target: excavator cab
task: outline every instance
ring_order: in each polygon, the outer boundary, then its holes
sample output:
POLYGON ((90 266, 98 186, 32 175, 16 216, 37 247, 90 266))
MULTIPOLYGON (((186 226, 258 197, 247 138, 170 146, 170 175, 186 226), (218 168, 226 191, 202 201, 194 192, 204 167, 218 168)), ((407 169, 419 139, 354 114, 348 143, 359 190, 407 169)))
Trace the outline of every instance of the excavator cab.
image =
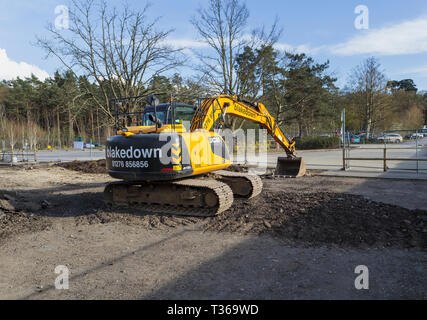
POLYGON ((166 104, 159 104, 156 108, 156 113, 153 106, 147 106, 144 111, 142 115, 142 126, 150 126, 155 125, 154 118, 156 115, 158 120, 162 121, 162 124, 177 125, 186 123, 190 124, 195 112, 196 107, 189 105, 180 103, 175 104, 166 104))

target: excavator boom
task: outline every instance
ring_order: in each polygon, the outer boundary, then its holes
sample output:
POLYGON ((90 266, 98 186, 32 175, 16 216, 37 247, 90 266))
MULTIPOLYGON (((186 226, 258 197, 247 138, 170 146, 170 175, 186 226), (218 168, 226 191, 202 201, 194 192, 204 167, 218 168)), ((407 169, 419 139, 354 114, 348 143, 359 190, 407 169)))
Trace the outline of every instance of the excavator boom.
POLYGON ((295 141, 289 139, 283 132, 277 124, 276 120, 270 114, 265 106, 261 103, 254 104, 248 101, 240 99, 236 96, 222 95, 207 98, 196 112, 191 124, 191 131, 198 129, 203 129, 210 131, 218 119, 224 121, 225 115, 235 116, 252 122, 257 123, 267 130, 267 131, 286 152, 287 157, 279 157, 276 168, 276 175, 299 177, 305 175, 307 169, 302 159, 295 156, 295 141))

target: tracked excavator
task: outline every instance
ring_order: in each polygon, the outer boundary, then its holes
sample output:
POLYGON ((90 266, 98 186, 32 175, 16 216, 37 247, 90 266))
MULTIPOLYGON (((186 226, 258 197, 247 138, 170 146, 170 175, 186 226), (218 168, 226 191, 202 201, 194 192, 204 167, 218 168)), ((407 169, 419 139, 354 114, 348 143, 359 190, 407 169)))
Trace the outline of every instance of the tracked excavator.
POLYGON ((159 98, 155 95, 115 99, 115 125, 117 134, 108 138, 106 145, 106 159, 107 169, 110 176, 121 180, 107 184, 104 191, 105 202, 110 205, 136 206, 145 211, 156 213, 192 216, 214 216, 229 209, 233 202, 234 197, 253 198, 262 192, 262 181, 258 175, 225 170, 231 163, 226 143, 216 129, 224 127, 225 116, 234 116, 257 123, 264 128, 286 152, 286 157, 279 157, 276 169, 276 174, 295 177, 305 175, 305 166, 303 160, 295 156, 295 141, 288 139, 262 103, 253 103, 232 95, 219 95, 197 100, 196 106, 176 102, 171 96, 166 103, 160 104, 159 98), (120 113, 119 108, 124 104, 138 104, 141 101, 144 106, 143 111, 120 113), (124 125, 136 118, 137 125, 124 125), (189 125, 185 126, 186 120, 189 125))

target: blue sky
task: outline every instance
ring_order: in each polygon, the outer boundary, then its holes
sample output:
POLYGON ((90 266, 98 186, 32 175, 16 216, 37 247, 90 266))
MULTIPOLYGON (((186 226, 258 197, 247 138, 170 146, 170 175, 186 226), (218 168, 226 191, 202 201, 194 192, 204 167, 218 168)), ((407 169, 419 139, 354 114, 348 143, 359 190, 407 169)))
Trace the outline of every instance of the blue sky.
MULTIPOLYGON (((305 52, 314 57, 316 61, 321 62, 329 59, 331 64, 330 70, 339 79, 338 84, 341 88, 346 84, 350 70, 371 55, 379 59, 388 78, 397 80, 412 77, 420 90, 427 90, 427 1, 423 0, 398 1, 394 0, 325 0, 321 1, 245 0, 250 13, 248 29, 264 25, 268 27, 277 15, 284 31, 276 48, 305 52), (369 10, 369 30, 360 30, 355 28, 354 21, 358 15, 354 12, 357 5, 365 5, 369 10)), ((44 59, 45 54, 43 50, 33 45, 36 35, 46 35, 45 27, 49 22, 53 23, 56 17, 54 11, 57 5, 66 5, 68 0, 0 0, 0 79, 6 79, 16 75, 24 76, 32 72, 41 77, 51 75, 61 64, 53 58, 44 59)), ((198 37, 189 21, 199 6, 204 6, 207 1, 197 0, 152 0, 150 13, 153 17, 161 16, 160 25, 166 29, 175 28, 170 40, 193 46, 198 37)), ((127 0, 133 8, 144 8, 145 0, 127 0)), ((118 5, 119 1, 107 1, 118 5)), ((187 69, 185 75, 191 75, 187 69)))

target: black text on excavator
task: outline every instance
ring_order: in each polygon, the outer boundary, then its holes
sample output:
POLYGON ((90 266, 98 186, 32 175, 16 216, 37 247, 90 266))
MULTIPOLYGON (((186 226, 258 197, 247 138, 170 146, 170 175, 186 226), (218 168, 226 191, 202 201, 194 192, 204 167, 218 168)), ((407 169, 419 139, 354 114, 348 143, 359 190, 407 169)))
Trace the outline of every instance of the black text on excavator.
POLYGON ((196 216, 210 216, 218 214, 226 210, 232 205, 234 196, 253 198, 262 191, 262 180, 256 175, 223 170, 232 165, 227 147, 221 135, 213 131, 214 125, 223 122, 225 115, 239 117, 260 124, 285 150, 287 157, 279 157, 276 169, 277 175, 302 176, 306 172, 302 159, 295 156, 295 142, 289 140, 278 126, 263 104, 259 103, 255 104, 242 100, 235 96, 223 95, 215 96, 199 100, 198 106, 176 103, 171 98, 167 104, 159 104, 159 99, 153 95, 143 97, 115 99, 117 135, 110 137, 107 141, 106 148, 107 170, 111 176, 123 181, 109 183, 104 190, 105 199, 108 204, 137 206, 145 211, 170 214, 196 216), (118 106, 122 103, 137 103, 142 101, 145 105, 142 111, 131 113, 118 113, 118 106), (120 126, 120 118, 128 119, 133 117, 139 119, 140 125, 134 126, 120 126), (184 121, 190 122, 190 126, 186 130, 184 121))

